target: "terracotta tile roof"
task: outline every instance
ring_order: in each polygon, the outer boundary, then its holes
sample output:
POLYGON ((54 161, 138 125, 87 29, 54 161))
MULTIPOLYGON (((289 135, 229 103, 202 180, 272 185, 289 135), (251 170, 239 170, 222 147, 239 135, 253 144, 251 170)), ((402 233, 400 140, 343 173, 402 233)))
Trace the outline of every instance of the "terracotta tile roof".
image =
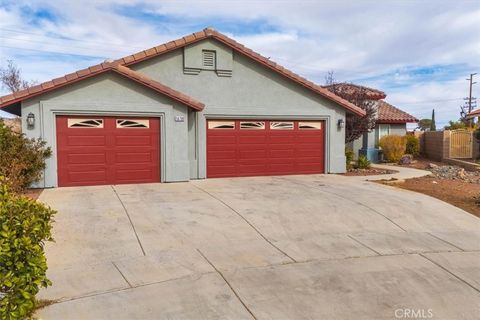
POLYGON ((335 86, 335 90, 337 90, 343 93, 350 94, 358 90, 364 90, 366 95, 371 99, 374 100, 386 99, 386 94, 382 91, 372 88, 355 84, 351 83, 337 83, 332 85, 322 86, 325 88, 330 89, 335 86))
POLYGON ((467 115, 469 117, 479 117, 480 115, 480 109, 475 109, 477 110, 474 110, 467 115))
POLYGON ((270 69, 290 79, 325 98, 333 101, 351 112, 361 116, 365 115, 365 111, 359 107, 340 97, 332 93, 325 88, 310 81, 281 66, 267 58, 240 44, 234 40, 210 28, 208 28, 184 37, 122 58, 110 63, 104 63, 82 70, 28 89, 17 92, 15 95, 9 95, 0 98, 0 108, 5 107, 20 101, 86 78, 107 71, 104 69, 118 65, 128 66, 180 48, 202 40, 208 38, 213 38, 242 54, 256 61, 270 69))
POLYGON ((52 80, 6 96, 0 97, 0 108, 9 106, 15 103, 44 93, 97 75, 106 72, 114 72, 152 89, 196 110, 203 111, 204 104, 186 95, 164 85, 159 82, 152 79, 143 74, 139 73, 117 63, 113 62, 114 63, 104 63, 63 76, 52 80))
POLYGON ((411 115, 386 102, 383 100, 379 100, 378 103, 377 119, 377 123, 408 123, 418 122, 418 119, 411 115))

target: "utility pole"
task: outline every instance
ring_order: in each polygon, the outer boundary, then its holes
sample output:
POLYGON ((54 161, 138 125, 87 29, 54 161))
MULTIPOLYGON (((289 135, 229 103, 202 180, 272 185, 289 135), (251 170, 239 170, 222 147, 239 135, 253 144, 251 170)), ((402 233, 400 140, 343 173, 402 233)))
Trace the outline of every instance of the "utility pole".
MULTIPOLYGON (((472 73, 468 79, 465 80, 469 81, 469 89, 468 106, 468 113, 471 113, 472 111, 472 90, 473 84, 477 83, 475 82, 473 82, 473 76, 477 74, 478 73, 472 73)), ((469 121, 471 127, 473 124, 474 119, 473 119, 469 121)))

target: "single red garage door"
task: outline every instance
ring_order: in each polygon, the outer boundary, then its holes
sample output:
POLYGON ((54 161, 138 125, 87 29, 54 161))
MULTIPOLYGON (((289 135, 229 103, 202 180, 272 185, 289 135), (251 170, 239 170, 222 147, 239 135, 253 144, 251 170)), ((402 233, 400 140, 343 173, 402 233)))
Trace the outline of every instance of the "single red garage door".
POLYGON ((91 116, 57 116, 56 120, 57 142, 58 180, 58 186, 74 186, 156 182, 160 182, 160 145, 159 118, 151 118, 109 117, 91 116))
POLYGON ((324 173, 324 121, 294 121, 208 120, 207 125, 207 177, 261 176, 266 175, 276 175, 324 173))

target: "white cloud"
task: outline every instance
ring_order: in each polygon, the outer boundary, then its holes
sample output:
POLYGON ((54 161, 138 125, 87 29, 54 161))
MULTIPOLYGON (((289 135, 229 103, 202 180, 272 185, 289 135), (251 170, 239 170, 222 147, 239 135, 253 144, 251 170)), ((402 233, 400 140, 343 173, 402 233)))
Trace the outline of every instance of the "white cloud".
MULTIPOLYGON (((380 83, 391 103, 434 100, 445 100, 462 97, 466 94, 466 74, 454 75, 455 81, 423 78, 421 82, 405 70, 409 67, 423 67, 437 65, 466 65, 473 72, 480 70, 480 3, 476 1, 353 1, 174 1, 88 0, 80 1, 36 0, 20 0, 0 8, 0 47, 0 64, 9 58, 14 58, 22 68, 26 77, 43 81, 87 66, 107 57, 118 57, 171 40, 195 30, 200 24, 211 25, 219 29, 235 30, 231 35, 242 43, 305 76, 322 84, 327 70, 334 70, 338 79, 344 81, 355 80, 375 85, 380 83), (44 20, 36 26, 21 16, 22 5, 35 9, 50 9, 61 17, 55 22, 44 20), (113 9, 126 6, 133 12, 142 10, 150 14, 158 14, 158 21, 136 16, 124 17, 113 9), (72 53, 94 57, 43 55, 39 51, 72 53), (264 24, 272 27, 265 32, 245 30, 255 24, 264 24), (399 73, 387 81, 372 81, 368 79, 395 72, 399 73), (80 41, 52 38, 52 35, 61 35, 80 41), (244 30, 229 27, 244 24, 244 30), (23 48, 37 51, 26 51, 11 48, 23 48)), ((438 105, 437 118, 441 121, 457 118, 459 101, 438 105)), ((430 115, 432 105, 398 105, 420 118, 430 115)))

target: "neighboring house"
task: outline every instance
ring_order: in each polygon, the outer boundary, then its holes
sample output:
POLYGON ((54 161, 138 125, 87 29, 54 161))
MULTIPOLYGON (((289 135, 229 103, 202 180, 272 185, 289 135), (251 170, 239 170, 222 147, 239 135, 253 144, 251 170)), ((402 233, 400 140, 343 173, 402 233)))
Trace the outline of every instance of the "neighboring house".
MULTIPOLYGON (((414 123, 419 121, 415 117, 384 101, 386 94, 379 90, 349 83, 340 83, 335 85, 335 90, 339 91, 343 93, 350 94, 357 90, 361 90, 370 100, 375 101, 375 105, 377 108, 377 118, 375 127, 371 132, 367 133, 362 137, 348 144, 347 147, 352 149, 357 158, 361 149, 371 150, 378 148, 378 143, 381 138, 386 135, 406 135, 407 131, 406 123, 414 123)), ((369 153, 370 156, 376 153, 369 153)), ((324 86, 327 88, 331 86, 324 86)))
POLYGON ((340 173, 345 171, 344 140, 344 124, 346 113, 365 114, 362 109, 256 53, 213 29, 207 29, 114 61, 106 62, 0 98, 0 109, 22 116, 22 131, 29 137, 41 137, 52 147, 53 155, 47 162, 44 178, 37 186, 44 187, 129 183, 183 181, 213 177, 324 173, 340 173))

